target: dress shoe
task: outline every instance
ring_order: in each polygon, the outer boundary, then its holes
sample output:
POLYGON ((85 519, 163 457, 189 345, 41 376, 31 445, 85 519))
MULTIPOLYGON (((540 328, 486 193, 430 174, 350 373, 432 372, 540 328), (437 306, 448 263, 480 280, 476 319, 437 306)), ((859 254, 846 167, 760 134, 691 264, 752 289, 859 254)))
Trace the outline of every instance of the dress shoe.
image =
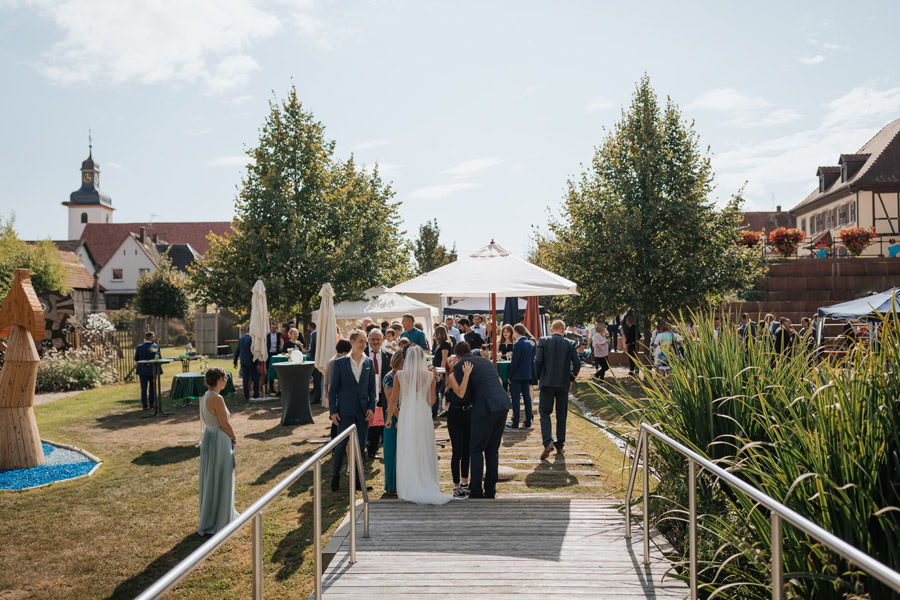
POLYGON ((505 428, 508 429, 517 429, 520 427, 516 424, 506 424, 505 428))
POLYGON ((531 429, 532 427, 531 422, 525 422, 522 427, 524 429, 531 429))
POLYGON ((564 455, 565 453, 564 449, 562 448, 557 448, 556 451, 557 455, 564 455))
POLYGON ((334 477, 331 482, 331 491, 335 492, 339 490, 340 477, 334 477))
POLYGON ((546 460, 554 449, 554 445, 551 443, 546 446, 542 452, 541 456, 541 460, 546 460))

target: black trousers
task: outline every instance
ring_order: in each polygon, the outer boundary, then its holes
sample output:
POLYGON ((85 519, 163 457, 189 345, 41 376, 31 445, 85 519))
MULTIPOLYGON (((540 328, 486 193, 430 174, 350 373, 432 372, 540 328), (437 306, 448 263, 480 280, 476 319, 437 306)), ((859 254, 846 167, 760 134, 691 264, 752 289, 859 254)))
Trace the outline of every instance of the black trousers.
MULTIPOLYGON (((362 450, 367 440, 368 422, 363 415, 355 414, 357 415, 341 415, 339 423, 337 426, 338 434, 347 429, 354 424, 356 424, 359 444, 362 450)), ((347 446, 349 439, 345 437, 335 448, 333 452, 333 479, 338 479, 340 475, 347 450, 347 446)))
POLYGON ((610 370, 609 362, 608 361, 608 356, 600 357, 594 356, 594 364, 596 368, 595 375, 599 374, 601 379, 605 377, 606 371, 610 370))
POLYGON ((470 493, 470 498, 494 498, 496 494, 496 486, 498 479, 499 457, 499 449, 504 431, 508 410, 501 410, 489 414, 477 420, 471 422, 470 459, 471 468, 470 493))
POLYGON ((632 343, 626 343, 626 351, 629 356, 629 374, 637 372, 637 367, 636 363, 634 359, 637 355, 637 343, 636 342, 632 343))
POLYGON ((544 447, 552 444, 558 449, 562 449, 565 445, 568 397, 568 388, 543 386, 540 390, 539 397, 539 410, 542 438, 544 447), (555 410, 556 414, 556 441, 553 440, 550 415, 555 410))
POLYGON ((450 438, 452 451, 451 460, 451 472, 454 485, 459 485, 461 478, 468 479, 470 463, 471 423, 470 412, 451 405, 448 409, 447 416, 447 425, 450 438))
POLYGON ((250 386, 251 380, 253 387, 253 398, 259 398, 260 382, 260 376, 255 363, 251 365, 241 365, 240 372, 242 379, 243 395, 248 401, 250 397, 250 386))
POLYGON ((311 406, 315 406, 320 405, 321 401, 323 375, 318 368, 314 368, 312 374, 313 388, 312 395, 310 398, 310 402, 311 406))
POLYGON ((141 394, 141 400, 142 408, 146 409, 155 406, 155 396, 156 392, 154 383, 154 379, 152 375, 144 375, 139 375, 141 394), (148 392, 148 387, 149 389, 149 395, 148 392))

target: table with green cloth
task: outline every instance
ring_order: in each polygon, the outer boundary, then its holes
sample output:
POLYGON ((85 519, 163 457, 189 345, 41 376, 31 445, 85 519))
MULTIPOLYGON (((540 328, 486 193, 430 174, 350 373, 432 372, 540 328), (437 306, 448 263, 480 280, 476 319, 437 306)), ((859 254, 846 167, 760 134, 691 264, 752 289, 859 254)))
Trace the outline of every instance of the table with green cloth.
MULTIPOLYGON (((205 374, 198 372, 189 372, 187 373, 179 373, 174 376, 170 393, 170 399, 189 399, 202 397, 207 390, 205 379, 205 374)), ((222 396, 229 396, 235 393, 235 389, 231 372, 226 372, 227 379, 225 387, 222 392, 222 396)))
POLYGON ((266 380, 270 382, 279 379, 277 371, 274 368, 274 364, 285 362, 290 360, 290 356, 282 355, 275 355, 270 357, 271 358, 266 376, 266 380))
POLYGON ((497 361, 496 365, 498 373, 501 378, 503 385, 506 386, 508 382, 508 376, 510 361, 497 361))

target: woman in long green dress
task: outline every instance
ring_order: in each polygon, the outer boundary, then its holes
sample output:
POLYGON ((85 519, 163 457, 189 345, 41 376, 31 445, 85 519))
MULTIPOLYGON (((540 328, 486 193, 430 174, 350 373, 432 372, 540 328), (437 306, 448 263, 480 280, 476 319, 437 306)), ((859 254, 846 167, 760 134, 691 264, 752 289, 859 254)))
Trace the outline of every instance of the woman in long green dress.
POLYGON ((214 367, 207 370, 205 378, 208 389, 201 400, 200 413, 205 429, 201 443, 199 481, 199 517, 198 534, 202 536, 215 533, 239 516, 234 507, 235 468, 234 453, 236 437, 229 421, 230 414, 220 393, 225 386, 227 379, 224 369, 214 367))

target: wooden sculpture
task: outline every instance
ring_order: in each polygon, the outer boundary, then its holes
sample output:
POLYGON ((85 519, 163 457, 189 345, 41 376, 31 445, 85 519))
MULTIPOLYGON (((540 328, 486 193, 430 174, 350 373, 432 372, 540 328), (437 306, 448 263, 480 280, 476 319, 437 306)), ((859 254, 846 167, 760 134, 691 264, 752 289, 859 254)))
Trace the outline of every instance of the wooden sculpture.
POLYGON ((0 469, 14 469, 29 468, 44 464, 44 456, 33 407, 36 380, 39 358, 34 341, 44 339, 44 320, 40 303, 31 283, 28 269, 18 269, 13 283, 0 310, 0 337, 8 337, 5 360, 0 377, 0 469))

